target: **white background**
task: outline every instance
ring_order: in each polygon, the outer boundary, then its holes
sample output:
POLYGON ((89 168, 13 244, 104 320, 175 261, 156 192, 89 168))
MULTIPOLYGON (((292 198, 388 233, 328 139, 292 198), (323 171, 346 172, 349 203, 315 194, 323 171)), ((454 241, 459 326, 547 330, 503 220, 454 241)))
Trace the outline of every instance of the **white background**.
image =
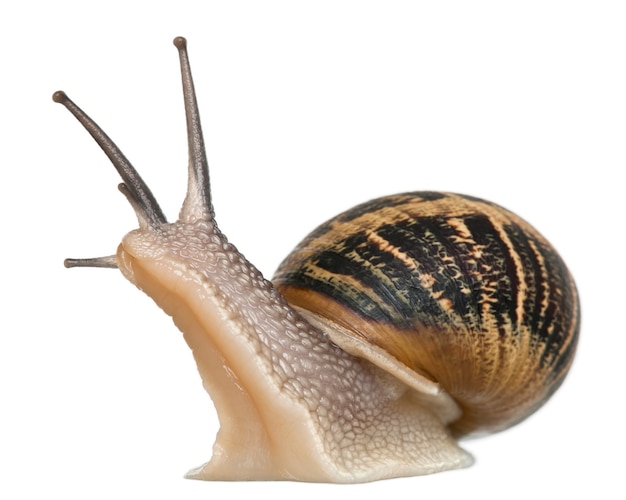
POLYGON ((623 498, 624 340, 624 204, 622 172, 626 163, 626 9, 622 1, 428 2, 367 1, 149 2, 56 2, 10 2, 0 14, 0 180, 2 292, 0 322, 0 498, 234 498, 240 494, 281 498, 359 497, 482 498, 623 498), (171 219, 175 218, 185 190, 186 149, 177 57, 171 41, 177 34, 187 36, 207 141, 216 211, 222 230, 268 277, 296 242, 319 223, 358 202, 399 191, 427 189, 464 192, 499 202, 534 223, 560 251, 577 279, 583 307, 583 329, 577 360, 566 383, 545 408, 518 427, 498 435, 464 443, 478 462, 468 470, 354 486, 283 483, 208 483, 182 479, 184 471, 209 459, 217 422, 186 345, 169 319, 115 270, 65 270, 62 258, 112 254, 124 233, 137 226, 133 214, 116 188, 118 178, 102 153, 68 113, 50 97, 62 87, 106 129, 142 173, 171 219))

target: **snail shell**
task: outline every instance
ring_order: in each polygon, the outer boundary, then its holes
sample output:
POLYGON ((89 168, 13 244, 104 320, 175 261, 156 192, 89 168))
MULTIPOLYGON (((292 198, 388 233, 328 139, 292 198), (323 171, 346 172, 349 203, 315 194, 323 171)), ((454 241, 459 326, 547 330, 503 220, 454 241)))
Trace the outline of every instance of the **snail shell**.
POLYGON ((292 305, 342 327, 343 332, 378 347, 414 371, 440 384, 462 407, 462 417, 450 426, 458 434, 492 432, 506 428, 533 413, 559 386, 572 363, 579 326, 576 287, 564 263, 546 239, 520 217, 491 202, 457 194, 434 192, 414 192, 379 198, 352 208, 321 225, 302 241, 282 263, 272 281, 292 305))
POLYGON ((452 193, 416 192, 376 199, 349 210, 318 227, 283 261, 271 283, 229 242, 215 223, 206 158, 185 39, 174 40, 179 51, 189 143, 188 191, 177 222, 169 223, 146 184, 110 138, 61 91, 52 97, 72 112, 107 154, 125 182, 119 187, 136 212, 140 228, 125 235, 115 255, 92 259, 67 259, 66 266, 113 267, 152 298, 175 321, 191 349, 204 385, 213 399, 221 423, 210 462, 188 473, 189 477, 204 479, 291 479, 308 481, 359 482, 452 469, 471 465, 472 459, 455 441, 454 436, 500 430, 530 415, 557 389, 572 362, 579 326, 578 300, 573 280, 557 253, 540 234, 520 218, 493 203, 452 193))

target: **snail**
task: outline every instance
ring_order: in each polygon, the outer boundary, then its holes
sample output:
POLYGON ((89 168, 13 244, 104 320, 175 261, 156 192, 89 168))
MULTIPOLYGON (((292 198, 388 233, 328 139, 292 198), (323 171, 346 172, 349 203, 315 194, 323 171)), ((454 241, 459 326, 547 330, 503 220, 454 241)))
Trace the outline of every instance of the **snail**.
POLYGON ((572 363, 579 331, 579 303, 575 284, 563 261, 545 238, 521 218, 494 203, 470 196, 441 192, 409 192, 375 199, 348 210, 315 228, 281 263, 272 281, 267 280, 227 239, 216 225, 203 137, 185 38, 174 39, 180 59, 189 148, 188 189, 177 222, 168 223, 152 192, 114 143, 62 90, 52 98, 67 107, 108 155, 124 182, 119 186, 137 215, 139 227, 126 235, 113 256, 65 260, 66 267, 117 267, 128 280, 149 295, 174 320, 191 349, 204 386, 214 402, 220 423, 210 461, 188 473, 188 477, 209 480, 291 480, 349 483, 432 473, 469 466, 474 459, 457 444, 460 437, 501 431, 521 421, 538 409, 558 389, 572 363))

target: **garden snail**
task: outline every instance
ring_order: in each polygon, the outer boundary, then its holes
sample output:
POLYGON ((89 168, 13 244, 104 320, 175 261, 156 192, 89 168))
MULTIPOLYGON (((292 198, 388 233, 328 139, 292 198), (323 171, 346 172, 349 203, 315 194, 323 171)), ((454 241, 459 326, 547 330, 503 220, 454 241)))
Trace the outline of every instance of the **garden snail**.
POLYGON ((67 259, 66 266, 118 267, 125 277, 153 298, 182 331, 196 361, 204 385, 214 401, 221 425, 210 462, 190 472, 189 477, 204 479, 282 479, 336 482, 361 482, 393 477, 423 474, 468 466, 473 459, 455 443, 458 436, 499 431, 524 419, 544 403, 560 385, 572 362, 579 329, 579 304, 571 274, 549 243, 525 221, 495 204, 469 196, 435 192, 414 192, 379 198, 346 211, 313 230, 280 265, 273 282, 267 281, 227 240, 216 225, 211 201, 207 162, 185 39, 174 39, 180 57, 189 146, 188 190, 177 222, 169 223, 143 180, 109 137, 61 91, 52 97, 70 110, 105 151, 122 177, 121 190, 137 214, 140 228, 125 235, 114 256, 91 259, 67 259))

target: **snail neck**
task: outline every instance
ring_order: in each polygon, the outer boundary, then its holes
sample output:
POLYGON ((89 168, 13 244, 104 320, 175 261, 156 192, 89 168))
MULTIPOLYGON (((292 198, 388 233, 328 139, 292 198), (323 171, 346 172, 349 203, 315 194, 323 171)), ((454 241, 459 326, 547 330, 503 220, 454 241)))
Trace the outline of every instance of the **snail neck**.
POLYGON ((181 223, 163 225, 156 229, 134 231, 125 237, 118 252, 118 263, 124 274, 173 318, 191 348, 205 387, 214 401, 221 424, 211 461, 189 473, 190 477, 205 479, 295 479, 307 481, 358 482, 467 466, 472 459, 455 445, 438 416, 416 399, 407 385, 364 359, 349 354, 330 341, 327 335, 307 321, 292 308, 272 284, 232 246, 213 224, 204 221, 191 224, 181 223), (430 433, 436 450, 414 437, 426 431, 430 433))
POLYGON ((302 393, 306 390, 298 380, 307 377, 306 352, 314 343, 330 356, 346 357, 344 353, 330 344, 323 335, 302 319, 286 302, 270 282, 232 246, 212 222, 199 221, 191 224, 181 223, 163 225, 156 230, 130 232, 124 239, 118 251, 117 260, 124 275, 152 298, 175 321, 192 351, 205 388, 213 399, 221 425, 217 436, 211 462, 189 472, 189 477, 205 479, 297 479, 313 481, 329 481, 327 465, 320 461, 322 444, 311 423, 311 412, 315 410, 316 396, 302 393))

